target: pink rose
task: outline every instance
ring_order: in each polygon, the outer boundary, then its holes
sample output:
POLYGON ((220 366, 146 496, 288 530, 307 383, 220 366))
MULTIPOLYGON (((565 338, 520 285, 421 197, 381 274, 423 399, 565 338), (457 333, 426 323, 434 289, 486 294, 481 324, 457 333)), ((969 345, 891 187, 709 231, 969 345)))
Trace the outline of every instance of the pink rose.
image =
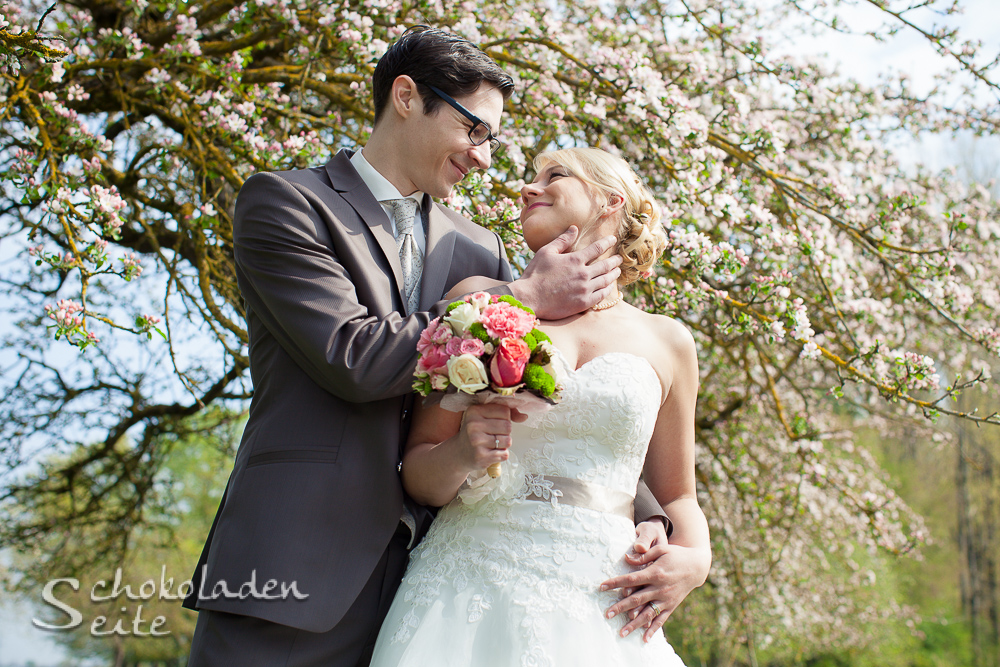
POLYGON ((528 346, 523 340, 508 337, 501 340, 490 366, 490 374, 495 385, 502 387, 508 387, 513 386, 521 382, 525 368, 530 356, 530 350, 528 346))
POLYGON ((439 372, 445 367, 450 356, 443 346, 435 345, 431 345, 422 352, 417 365, 418 370, 430 373, 439 372))
POLYGON ((515 307, 505 302, 499 302, 488 305, 483 311, 481 321, 489 335, 493 338, 521 338, 533 329, 536 321, 532 315, 520 308, 515 307))
POLYGON ((432 342, 440 345, 444 344, 453 336, 453 332, 451 326, 445 323, 439 323, 435 330, 431 335, 432 342))
POLYGON ((420 335, 416 348, 420 354, 424 354, 427 349, 432 346, 438 344, 445 343, 452 335, 450 326, 446 324, 441 324, 440 317, 432 320, 420 335))
POLYGON ((451 337, 448 341, 445 347, 447 354, 452 357, 462 355, 461 346, 463 339, 456 337, 451 337))
POLYGON ((452 357, 464 354, 470 354, 477 357, 482 356, 485 351, 485 347, 482 341, 474 338, 470 339, 463 339, 456 336, 449 339, 445 347, 447 354, 452 357))
POLYGON ((473 338, 474 339, 465 339, 461 341, 459 351, 460 354, 470 354, 479 357, 483 355, 485 351, 485 345, 481 340, 473 338))

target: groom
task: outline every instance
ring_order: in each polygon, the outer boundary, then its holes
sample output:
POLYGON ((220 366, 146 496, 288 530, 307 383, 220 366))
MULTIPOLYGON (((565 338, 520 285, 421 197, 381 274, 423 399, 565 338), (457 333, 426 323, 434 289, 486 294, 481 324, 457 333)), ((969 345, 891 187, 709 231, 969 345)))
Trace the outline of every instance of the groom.
MULTIPOLYGON (((184 606, 200 610, 189 666, 365 666, 405 566, 407 551, 431 522, 432 512, 404 496, 397 471, 412 409, 411 377, 419 333, 448 306, 441 298, 462 279, 477 274, 511 283, 495 292, 513 294, 548 319, 559 319, 591 307, 609 293, 618 273, 618 258, 593 261, 612 246, 608 239, 575 253, 565 252, 574 239, 564 235, 539 252, 520 279, 513 281, 500 238, 432 200, 445 197, 471 169, 488 169, 504 103, 514 90, 511 78, 473 44, 443 31, 416 27, 402 36, 379 61, 373 77, 375 128, 363 152, 340 151, 325 167, 256 175, 247 180, 237 199, 233 233, 238 282, 245 301, 254 394, 246 429, 224 497, 193 579, 196 587, 184 606)), ((637 500, 637 517, 662 513, 648 492, 637 500)))

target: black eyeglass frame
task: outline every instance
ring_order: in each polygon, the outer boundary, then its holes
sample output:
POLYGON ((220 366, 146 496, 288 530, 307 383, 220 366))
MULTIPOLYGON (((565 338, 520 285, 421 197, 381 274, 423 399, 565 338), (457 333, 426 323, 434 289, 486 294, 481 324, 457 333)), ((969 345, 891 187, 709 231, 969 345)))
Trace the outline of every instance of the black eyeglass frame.
POLYGON ((478 146, 488 141, 491 155, 494 155, 502 145, 502 142, 493 135, 488 124, 484 121, 473 114, 453 98, 436 87, 428 84, 424 84, 439 97, 455 109, 473 124, 468 133, 468 138, 473 145, 478 146), (480 125, 486 129, 487 135, 478 141, 474 138, 473 134, 480 125))

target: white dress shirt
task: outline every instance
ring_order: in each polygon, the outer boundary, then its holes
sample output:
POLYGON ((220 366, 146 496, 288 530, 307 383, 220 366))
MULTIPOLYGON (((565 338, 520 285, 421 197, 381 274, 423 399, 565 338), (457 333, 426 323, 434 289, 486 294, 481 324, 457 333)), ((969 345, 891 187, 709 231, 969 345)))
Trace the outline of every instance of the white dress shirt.
MULTIPOLYGON (((394 186, 364 158, 363 149, 357 151, 350 159, 351 163, 374 196, 380 203, 392 225, 394 237, 397 235, 396 221, 394 220, 391 208, 381 203, 383 201, 404 198, 394 186)), ((421 210, 424 193, 417 191, 406 197, 414 200, 417 204, 417 210, 421 224, 415 224, 413 228, 413 237, 423 257, 426 253, 426 239, 424 225, 425 217, 421 210)))

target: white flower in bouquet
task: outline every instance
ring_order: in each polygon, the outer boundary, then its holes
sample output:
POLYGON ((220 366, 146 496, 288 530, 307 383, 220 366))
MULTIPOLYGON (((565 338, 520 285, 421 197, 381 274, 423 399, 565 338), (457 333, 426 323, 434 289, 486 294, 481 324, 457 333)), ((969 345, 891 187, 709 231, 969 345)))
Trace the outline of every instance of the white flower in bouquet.
POLYGON ((548 362, 542 366, 543 370, 554 378, 556 387, 561 387, 566 379, 562 369, 558 367, 553 362, 556 352, 555 346, 550 341, 539 341, 538 348, 548 356, 548 362))
POLYGON ((459 391, 471 394, 489 387, 489 380, 486 368, 476 356, 469 354, 464 354, 450 358, 447 363, 448 377, 449 381, 459 391))
POLYGON ((480 311, 474 304, 466 302, 452 309, 444 319, 452 326, 452 328, 455 334, 460 336, 466 333, 473 324, 479 321, 480 311))
POLYGON ((485 292, 476 292, 469 297, 469 303, 473 304, 481 312, 485 307, 491 303, 491 295, 485 292))

